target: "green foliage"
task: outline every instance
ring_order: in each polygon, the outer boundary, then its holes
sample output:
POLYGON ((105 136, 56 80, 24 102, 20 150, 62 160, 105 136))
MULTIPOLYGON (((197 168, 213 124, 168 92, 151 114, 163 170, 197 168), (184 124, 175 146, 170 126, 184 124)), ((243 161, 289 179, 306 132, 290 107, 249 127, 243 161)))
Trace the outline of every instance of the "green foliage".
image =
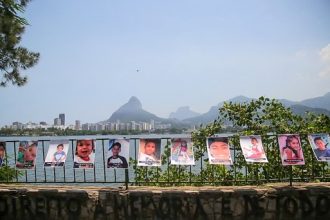
POLYGON ((3 162, 3 164, 4 165, 0 166, 0 182, 9 182, 13 181, 16 177, 16 175, 18 176, 22 176, 22 172, 18 171, 14 168, 9 166, 7 163, 8 159, 9 159, 8 156, 6 156, 3 162))
POLYGON ((137 167, 137 161, 131 159, 136 175, 136 183, 154 185, 180 185, 184 184, 201 185, 214 184, 229 185, 260 184, 264 182, 277 181, 288 181, 291 172, 294 179, 299 180, 309 180, 313 181, 315 177, 320 177, 327 174, 327 164, 316 161, 307 139, 307 134, 312 133, 329 133, 330 129, 330 118, 325 115, 316 115, 311 113, 307 113, 303 116, 293 114, 290 108, 286 108, 277 100, 260 97, 259 99, 246 103, 224 103, 223 107, 219 109, 219 117, 212 123, 205 126, 201 125, 199 129, 192 134, 196 164, 200 166, 196 172, 196 167, 193 167, 191 171, 189 166, 173 166, 169 165, 170 149, 170 142, 165 146, 165 150, 162 157, 162 166, 157 168, 153 167, 137 167), (222 165, 210 165, 203 155, 206 155, 206 138, 224 132, 224 129, 228 130, 224 123, 228 124, 237 131, 234 136, 230 136, 230 143, 231 149, 235 151, 235 155, 234 163, 229 169, 222 165), (277 134, 284 134, 287 133, 300 134, 306 165, 302 166, 282 166, 280 156, 277 138, 277 134), (247 163, 244 158, 240 148, 239 139, 243 135, 261 135, 269 163, 247 163))
POLYGON ((2 78, 0 82, 0 86, 6 86, 10 82, 14 85, 23 86, 27 81, 27 77, 21 75, 20 71, 25 70, 34 66, 38 62, 39 58, 39 53, 30 52, 26 48, 19 46, 21 39, 22 34, 24 33, 25 27, 28 23, 25 19, 19 16, 20 13, 23 13, 26 7, 29 0, 0 0, 0 71, 2 78))
MULTIPOLYGON (((325 115, 316 115, 312 113, 307 113, 302 116, 293 114, 289 107, 287 108, 277 101, 262 97, 258 99, 247 103, 224 103, 223 107, 219 110, 219 116, 214 122, 207 125, 201 125, 199 129, 192 133, 192 137, 194 144, 194 153, 196 166, 182 166, 170 165, 170 140, 168 140, 162 155, 162 165, 159 167, 143 167, 137 166, 137 160, 130 159, 135 173, 135 184, 140 185, 155 185, 159 186, 182 185, 230 185, 261 184, 265 182, 271 182, 288 181, 291 175, 297 181, 318 181, 330 176, 327 163, 316 161, 306 135, 313 133, 330 133, 330 118, 325 115), (229 143, 232 149, 235 153, 234 164, 228 168, 223 165, 210 165, 206 156, 206 138, 228 131, 228 127, 236 133, 229 135, 229 143), (278 143, 277 134, 300 134, 306 165, 300 166, 282 166, 278 143), (240 146, 239 137, 243 135, 261 135, 263 144, 269 163, 247 163, 244 158, 240 146)), ((79 135, 90 134, 91 131, 76 131, 68 129, 63 130, 52 128, 45 132, 53 132, 59 135, 79 135)), ((15 170, 4 167, 0 169, 0 180, 5 180, 15 178, 15 170)), ((32 130, 28 132, 43 132, 41 131, 32 130)), ((133 131, 127 131, 128 134, 133 131)))
POLYGON ((16 170, 14 168, 4 165, 6 166, 1 166, 0 169, 0 182, 3 182, 7 181, 9 182, 13 180, 16 176, 16 170))
MULTIPOLYGON (((202 128, 193 134, 194 141, 205 146, 199 146, 200 150, 206 148, 205 138, 221 132, 218 125, 224 122, 229 122, 232 127, 236 127, 238 131, 235 135, 230 138, 230 145, 236 152, 236 157, 233 166, 221 175, 223 177, 228 176, 232 177, 234 172, 235 182, 239 183, 241 181, 248 180, 257 183, 261 180, 270 181, 282 180, 289 177, 291 171, 293 178, 299 179, 313 179, 314 177, 324 175, 326 164, 315 161, 313 153, 307 139, 307 134, 312 133, 328 133, 330 130, 330 118, 325 115, 315 115, 311 113, 306 113, 305 117, 293 114, 290 108, 286 108, 277 100, 260 97, 259 99, 246 103, 224 103, 223 107, 219 110, 219 119, 212 124, 202 128), (300 166, 285 167, 281 165, 281 161, 277 139, 277 134, 284 134, 286 133, 300 134, 306 165, 300 166), (262 136, 263 145, 265 146, 266 153, 269 163, 255 164, 250 164, 245 161, 240 148, 239 140, 239 136, 244 135, 253 135, 253 134, 262 136), (241 174, 246 172, 246 177, 241 174)), ((205 175, 212 176, 211 172, 205 172, 205 175)))

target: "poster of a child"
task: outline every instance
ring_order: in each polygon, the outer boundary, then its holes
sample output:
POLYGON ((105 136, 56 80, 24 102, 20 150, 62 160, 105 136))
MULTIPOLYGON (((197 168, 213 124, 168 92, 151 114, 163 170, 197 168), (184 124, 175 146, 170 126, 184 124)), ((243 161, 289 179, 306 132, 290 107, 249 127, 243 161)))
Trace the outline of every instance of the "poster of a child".
POLYGON ((5 160, 6 148, 6 143, 4 142, 0 142, 0 167, 4 165, 5 165, 4 160, 5 160))
POLYGON ((16 163, 16 168, 21 169, 34 169, 35 167, 35 162, 37 154, 37 150, 38 142, 36 141, 22 141, 19 143, 18 152, 16 163))
POLYGON ((171 140, 172 144, 171 149, 171 164, 176 165, 194 165, 195 163, 194 159, 193 146, 192 142, 190 138, 175 138, 171 140))
POLYGON ((140 139, 139 144, 138 167, 139 166, 161 166, 161 140, 159 139, 140 139))
POLYGON ((287 165, 304 165, 305 163, 304 157, 299 135, 295 134, 280 134, 282 135, 278 135, 278 141, 280 150, 280 154, 282 162, 282 165, 286 166, 287 165))
POLYGON ((80 140, 77 140, 76 149, 75 148, 74 159, 74 168, 84 168, 82 169, 89 168, 94 168, 95 152, 95 145, 94 140, 90 139, 84 139, 80 140))
POLYGON ((228 143, 229 142, 228 137, 209 137, 211 138, 207 138, 207 149, 208 153, 209 161, 210 164, 227 165, 232 165, 232 160, 231 156, 230 147, 228 143))
POLYGON ((63 167, 66 159, 67 158, 67 154, 69 147, 69 141, 65 140, 54 140, 50 142, 48 152, 46 157, 45 160, 44 166, 47 167, 63 167))
POLYGON ((311 134, 307 136, 315 156, 318 161, 321 161, 326 162, 330 161, 330 149, 329 147, 330 139, 328 134, 311 134))
POLYGON ((252 135, 254 136, 241 136, 240 139, 240 143, 242 150, 244 156, 246 161, 249 162, 253 163, 257 162, 268 162, 262 143, 261 136, 257 135, 252 135))
POLYGON ((129 154, 129 140, 125 139, 110 139, 109 142, 108 153, 107 168, 128 168, 129 154))

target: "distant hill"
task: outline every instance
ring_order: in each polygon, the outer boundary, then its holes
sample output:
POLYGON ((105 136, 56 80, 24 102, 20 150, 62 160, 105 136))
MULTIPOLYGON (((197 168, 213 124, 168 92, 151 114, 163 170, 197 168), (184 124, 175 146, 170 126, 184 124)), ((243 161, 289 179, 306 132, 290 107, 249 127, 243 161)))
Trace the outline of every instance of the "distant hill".
POLYGON ((152 119, 156 122, 169 123, 177 127, 181 127, 185 125, 186 124, 176 119, 167 119, 161 118, 157 116, 156 115, 144 110, 140 101, 137 97, 133 96, 129 99, 129 101, 123 105, 111 115, 111 117, 107 120, 100 123, 117 122, 118 119, 119 121, 125 123, 133 121, 138 122, 149 122, 149 124, 152 119))
MULTIPOLYGON (((286 99, 278 99, 285 107, 290 107, 294 114, 303 115, 306 111, 312 112, 318 114, 324 114, 330 116, 330 93, 323 96, 305 100, 300 102, 291 101, 286 99), (324 107, 317 107, 322 106, 324 107), (328 108, 329 105, 329 110, 328 108)), ((204 123, 202 124, 206 124, 214 121, 218 117, 219 113, 218 108, 222 107, 224 102, 221 102, 217 105, 211 107, 209 111, 196 117, 188 118, 182 121, 186 123, 198 125, 204 123)), ((254 99, 243 96, 238 96, 233 98, 226 101, 225 102, 241 103, 245 102, 249 102, 254 99)))
MULTIPOLYGON (((216 105, 211 107, 207 113, 201 114, 191 111, 189 107, 187 106, 179 108, 177 111, 170 114, 170 119, 161 118, 143 109, 142 105, 138 98, 134 96, 129 99, 128 102, 121 106, 118 110, 114 112, 108 120, 101 122, 102 123, 113 122, 117 122, 118 119, 121 122, 128 122, 132 121, 141 122, 149 122, 152 120, 163 123, 170 123, 176 127, 184 127, 189 125, 193 125, 206 124, 214 121, 218 117, 219 113, 219 108, 222 107, 224 102, 221 102, 216 105)), ((325 114, 330 116, 330 93, 328 93, 323 96, 311 99, 307 99, 300 102, 297 102, 284 99, 279 99, 279 101, 285 105, 283 106, 290 107, 295 114, 303 115, 306 111, 313 112, 317 114, 325 114)), ((241 103, 245 102, 249 102, 254 99, 248 97, 242 96, 238 96, 231 99, 224 101, 226 102, 241 103)))
POLYGON ((315 108, 309 107, 302 105, 297 105, 299 104, 290 106, 290 108, 295 114, 300 115, 304 115, 306 111, 311 112, 312 112, 316 114, 324 114, 330 116, 330 111, 326 109, 320 108, 315 108))
POLYGON ((126 104, 122 105, 119 109, 115 111, 107 121, 108 122, 115 122, 118 120, 121 122, 140 121, 146 122, 150 122, 150 120, 161 121, 162 119, 153 114, 143 110, 142 105, 138 98, 134 96, 132 96, 126 104))
POLYGON ((278 99, 278 101, 282 103, 285 107, 287 107, 298 104, 299 102, 292 101, 285 99, 278 99))
POLYGON ((322 96, 313 98, 304 100, 298 103, 300 104, 308 107, 317 108, 321 108, 326 109, 330 111, 330 92, 322 96))
POLYGON ((190 110, 189 106, 185 106, 183 107, 179 107, 176 112, 174 112, 170 113, 169 118, 173 118, 174 120, 174 118, 179 120, 183 120, 189 118, 196 117, 200 115, 201 114, 190 110))
POLYGON ((209 111, 205 113, 195 117, 185 119, 182 121, 188 124, 191 124, 196 125, 208 123, 214 121, 218 116, 218 112, 219 106, 212 106, 209 111))
MULTIPOLYGON (((223 102, 220 102, 218 105, 214 106, 211 107, 209 111, 199 116, 185 119, 183 122, 196 125, 209 123, 214 121, 218 117, 219 113, 219 108, 222 107, 224 102, 223 102)), ((253 99, 243 96, 238 96, 236 97, 235 97, 226 101, 225 102, 241 103, 245 102, 249 102, 253 99)))
MULTIPOLYGON (((244 96, 237 96, 235 97, 225 101, 226 102, 239 103, 250 102, 250 101, 255 99, 244 96)), ((224 102, 221 102, 221 106, 222 106, 224 102)))

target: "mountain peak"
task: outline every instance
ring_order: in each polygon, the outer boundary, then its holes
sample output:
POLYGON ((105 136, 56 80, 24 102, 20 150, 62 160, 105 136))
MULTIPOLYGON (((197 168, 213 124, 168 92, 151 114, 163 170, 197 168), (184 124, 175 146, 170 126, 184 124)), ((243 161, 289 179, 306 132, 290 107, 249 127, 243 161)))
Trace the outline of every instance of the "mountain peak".
POLYGON ((130 106, 135 106, 137 108, 142 109, 142 105, 140 101, 137 97, 133 96, 129 99, 129 100, 127 104, 132 105, 130 106))
POLYGON ((116 111, 115 111, 107 121, 110 122, 115 122, 118 120, 121 122, 139 121, 146 122, 150 122, 150 120, 152 120, 161 121, 162 119, 153 114, 143 110, 142 105, 138 98, 134 96, 132 96, 129 100, 128 102, 123 105, 116 111))
POLYGON ((132 96, 127 103, 126 103, 120 107, 117 111, 122 112, 133 112, 137 111, 142 110, 142 105, 138 98, 134 96, 132 96))
POLYGON ((169 118, 175 118, 181 120, 183 120, 187 118, 195 117, 200 115, 199 113, 191 111, 189 106, 182 106, 184 107, 179 107, 176 112, 174 112, 170 113, 169 118))
POLYGON ((248 102, 252 100, 252 99, 242 95, 238 95, 240 96, 237 96, 228 100, 230 103, 230 101, 234 103, 239 103, 248 102))

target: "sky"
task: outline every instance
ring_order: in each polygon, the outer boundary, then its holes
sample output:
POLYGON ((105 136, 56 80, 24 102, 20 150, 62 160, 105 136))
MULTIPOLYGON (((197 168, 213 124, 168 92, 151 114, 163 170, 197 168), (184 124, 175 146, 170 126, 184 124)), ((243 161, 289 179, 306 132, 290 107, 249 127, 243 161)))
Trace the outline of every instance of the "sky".
POLYGON ((32 51, 40 52, 41 58, 36 66, 23 72, 28 78, 28 84, 23 87, 9 86, 0 89, 0 126, 8 125, 15 121, 24 123, 46 121, 51 125, 59 113, 65 113, 67 122, 73 124, 76 119, 83 123, 101 121, 106 119, 132 96, 136 96, 142 103, 144 109, 161 117, 166 117, 180 106, 189 106, 195 112, 204 113, 220 102, 241 95, 253 98, 264 96, 272 98, 283 98, 295 101, 321 96, 330 91, 330 1, 326 0, 251 0, 247 1, 199 0, 98 0, 94 1, 52 0, 32 0, 23 15, 30 24, 23 35, 21 45, 32 51))

